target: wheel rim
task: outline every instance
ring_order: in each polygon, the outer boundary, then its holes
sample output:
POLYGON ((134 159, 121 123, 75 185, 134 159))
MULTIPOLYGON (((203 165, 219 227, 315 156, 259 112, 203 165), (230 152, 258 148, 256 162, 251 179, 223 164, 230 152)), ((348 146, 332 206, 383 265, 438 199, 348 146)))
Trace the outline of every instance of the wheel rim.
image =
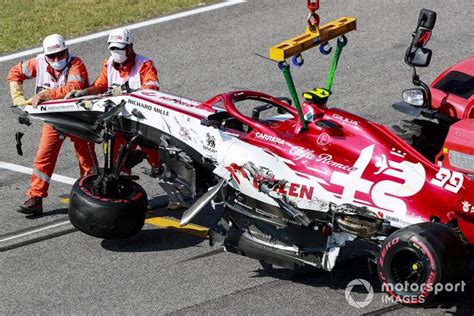
MULTIPOLYGON (((118 181, 114 181, 113 186, 110 186, 108 192, 107 196, 103 196, 111 199, 120 198, 121 198, 129 196, 134 193, 136 188, 133 184, 128 183, 124 183, 123 180, 116 180, 118 181)), ((84 182, 84 186, 91 192, 97 193, 93 185, 98 176, 99 175, 91 175, 89 179, 88 180, 84 182)))
POLYGON ((403 249, 394 255, 392 261, 391 268, 391 272, 395 282, 395 284, 406 284, 404 283, 412 284, 416 284, 420 285, 426 282, 428 269, 425 265, 423 258, 417 253, 411 249, 403 249))

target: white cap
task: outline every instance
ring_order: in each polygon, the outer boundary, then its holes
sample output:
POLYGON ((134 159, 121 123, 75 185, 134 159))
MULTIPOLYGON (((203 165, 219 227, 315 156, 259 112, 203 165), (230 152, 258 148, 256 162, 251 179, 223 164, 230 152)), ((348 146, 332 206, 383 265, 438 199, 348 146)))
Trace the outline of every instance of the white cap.
POLYGON ((61 35, 57 34, 53 34, 44 38, 43 42, 43 46, 44 54, 47 54, 45 55, 56 53, 65 50, 67 47, 63 37, 61 35))
POLYGON ((122 49, 127 45, 133 43, 133 38, 132 34, 129 29, 125 28, 119 28, 121 29, 116 29, 111 32, 108 37, 109 49, 112 47, 116 47, 120 49, 122 49))

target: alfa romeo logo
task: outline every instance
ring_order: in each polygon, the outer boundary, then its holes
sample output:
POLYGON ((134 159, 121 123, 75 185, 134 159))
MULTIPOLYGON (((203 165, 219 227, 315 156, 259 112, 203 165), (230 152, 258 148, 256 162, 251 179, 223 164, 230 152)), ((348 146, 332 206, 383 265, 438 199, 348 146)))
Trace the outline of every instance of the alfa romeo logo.
POLYGON ((331 139, 330 135, 326 133, 323 133, 319 135, 317 139, 317 144, 323 146, 324 146, 330 143, 331 139))

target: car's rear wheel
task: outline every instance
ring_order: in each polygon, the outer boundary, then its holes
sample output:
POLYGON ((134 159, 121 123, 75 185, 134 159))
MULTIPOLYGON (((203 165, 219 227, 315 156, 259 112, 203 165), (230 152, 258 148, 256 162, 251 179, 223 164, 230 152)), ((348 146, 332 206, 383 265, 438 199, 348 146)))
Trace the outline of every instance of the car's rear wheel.
POLYGON ((448 289, 447 283, 454 285, 464 277, 467 270, 467 251, 459 237, 452 229, 445 225, 437 223, 419 223, 399 230, 387 237, 382 246, 378 260, 378 271, 383 290, 389 293, 395 301, 406 305, 423 306, 432 302, 436 295, 450 291, 451 285, 448 289))
POLYGON ((142 187, 136 183, 128 179, 120 178, 114 182, 110 196, 101 196, 93 193, 92 185, 98 176, 94 174, 83 177, 76 182, 71 190, 69 208, 69 217, 72 224, 79 230, 89 235, 100 238, 109 239, 120 239, 132 236, 140 231, 144 224, 147 207, 147 197, 146 193, 142 187))

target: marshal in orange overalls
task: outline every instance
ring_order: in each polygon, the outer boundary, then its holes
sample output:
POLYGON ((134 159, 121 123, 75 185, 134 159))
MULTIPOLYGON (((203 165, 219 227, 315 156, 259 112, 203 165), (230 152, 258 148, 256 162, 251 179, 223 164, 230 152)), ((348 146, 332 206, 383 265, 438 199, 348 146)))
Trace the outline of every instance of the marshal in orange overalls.
MULTIPOLYGON (((81 175, 90 173, 93 169, 97 161, 93 144, 71 135, 64 135, 58 132, 50 125, 44 124, 42 130, 37 153, 34 162, 33 172, 30 183, 30 187, 27 193, 29 200, 24 203, 18 211, 25 214, 38 214, 42 213, 42 198, 47 197, 48 193, 48 189, 61 147, 65 137, 69 137, 73 143, 79 165, 81 175)), ((85 66, 81 59, 72 55, 65 48, 66 67, 60 71, 53 69, 43 53, 26 61, 22 61, 13 67, 9 72, 7 79, 10 83, 21 85, 25 79, 36 78, 36 94, 41 96, 41 100, 58 99, 62 99, 70 91, 87 87, 88 83, 88 74, 85 66)))

